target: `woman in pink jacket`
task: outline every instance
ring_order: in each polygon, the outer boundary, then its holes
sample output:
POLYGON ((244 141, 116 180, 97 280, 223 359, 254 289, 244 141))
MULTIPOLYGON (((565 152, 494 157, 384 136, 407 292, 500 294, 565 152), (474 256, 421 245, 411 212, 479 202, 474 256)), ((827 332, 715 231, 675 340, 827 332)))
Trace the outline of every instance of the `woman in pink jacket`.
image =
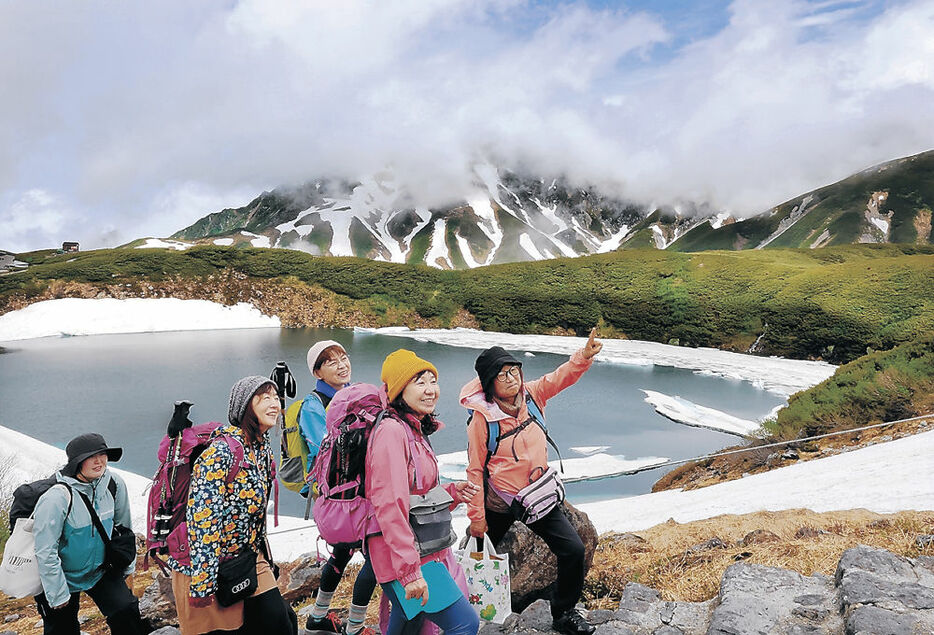
POLYGON ((455 562, 449 547, 455 538, 449 527, 432 532, 432 536, 442 535, 441 540, 429 540, 420 528, 422 541, 410 523, 411 504, 420 500, 414 494, 441 501, 441 506, 450 499, 449 510, 474 497, 481 490, 475 485, 467 481, 440 486, 437 460, 427 437, 443 425, 433 415, 440 394, 437 369, 431 363, 419 358, 411 351, 401 349, 392 353, 384 360, 381 376, 390 405, 388 413, 375 428, 369 440, 366 458, 365 488, 382 533, 368 538, 366 545, 374 572, 392 606, 391 614, 383 635, 392 635, 416 629, 415 621, 430 620, 448 635, 476 635, 480 620, 463 593, 463 573, 455 562), (407 619, 403 605, 405 600, 415 600, 418 614, 407 619), (454 580, 459 575, 461 584, 454 580))
POLYGON ((463 387, 459 402, 472 412, 468 427, 468 480, 480 490, 468 504, 471 535, 482 539, 485 533, 496 546, 515 520, 520 520, 545 541, 557 558, 557 579, 551 605, 554 630, 567 635, 590 635, 596 629, 574 608, 582 592, 584 580, 584 546, 578 534, 565 515, 557 493, 542 497, 543 504, 532 517, 521 503, 521 494, 531 488, 530 500, 547 492, 548 479, 558 477, 548 470, 546 436, 542 426, 534 424, 531 403, 541 412, 552 397, 574 383, 591 367, 593 358, 602 348, 594 328, 584 347, 573 354, 570 360, 541 378, 525 382, 521 362, 499 346, 488 348, 478 356, 475 365, 478 377, 463 387), (488 442, 491 431, 498 435, 492 453, 488 442))

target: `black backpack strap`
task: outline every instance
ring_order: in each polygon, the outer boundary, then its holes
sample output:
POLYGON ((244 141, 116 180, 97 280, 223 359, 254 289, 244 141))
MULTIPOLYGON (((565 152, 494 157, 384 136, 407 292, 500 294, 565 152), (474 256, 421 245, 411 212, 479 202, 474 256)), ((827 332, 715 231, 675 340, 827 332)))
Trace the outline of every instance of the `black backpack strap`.
POLYGON ((108 483, 107 488, 111 494, 115 501, 117 493, 117 485, 115 480, 112 475, 108 483))
POLYGON ((100 535, 105 546, 105 550, 110 544, 110 538, 107 534, 97 513, 88 497, 82 492, 77 492, 85 504, 91 517, 92 522, 100 535))

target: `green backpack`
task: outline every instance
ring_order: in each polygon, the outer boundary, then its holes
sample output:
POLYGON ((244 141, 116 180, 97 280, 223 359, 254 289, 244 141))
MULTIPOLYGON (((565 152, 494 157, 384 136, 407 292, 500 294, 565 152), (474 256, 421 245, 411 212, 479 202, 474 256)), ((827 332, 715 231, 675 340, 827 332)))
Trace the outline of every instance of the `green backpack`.
POLYGON ((295 400, 287 409, 283 420, 281 438, 281 457, 278 473, 281 484, 288 489, 295 492, 299 492, 306 486, 307 470, 307 461, 309 454, 309 449, 301 433, 298 423, 303 401, 295 400))

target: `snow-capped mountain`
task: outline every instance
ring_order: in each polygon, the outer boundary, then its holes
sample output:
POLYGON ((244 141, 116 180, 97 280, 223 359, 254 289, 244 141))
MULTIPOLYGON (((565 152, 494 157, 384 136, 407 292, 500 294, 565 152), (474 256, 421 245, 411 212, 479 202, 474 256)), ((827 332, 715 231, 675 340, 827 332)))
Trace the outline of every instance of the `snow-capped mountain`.
POLYGON ((484 164, 476 167, 473 187, 452 197, 453 204, 427 209, 413 204, 407 189, 388 172, 369 176, 357 182, 323 178, 296 188, 280 188, 264 193, 245 207, 213 213, 171 236, 177 241, 293 248, 323 255, 364 257, 383 261, 424 263, 438 268, 468 268, 497 263, 569 257, 633 248, 648 248, 690 251, 788 247, 810 248, 864 242, 907 242, 923 244, 933 243, 931 210, 934 205, 934 150, 874 166, 838 182, 804 194, 742 221, 710 205, 685 202, 674 205, 641 204, 605 194, 594 187, 575 187, 562 178, 532 178, 484 164))
POLYGON ((175 239, 223 244, 255 243, 257 235, 267 236, 272 247, 285 247, 334 256, 359 256, 394 262, 421 262, 440 268, 462 268, 497 263, 582 255, 617 250, 631 227, 645 218, 646 208, 603 194, 594 188, 571 188, 563 179, 534 180, 485 165, 477 166, 474 186, 450 205, 429 209, 413 205, 407 191, 388 173, 366 177, 355 183, 337 180, 318 180, 295 189, 281 188, 265 193, 243 208, 225 210, 208 216, 171 236, 175 239))

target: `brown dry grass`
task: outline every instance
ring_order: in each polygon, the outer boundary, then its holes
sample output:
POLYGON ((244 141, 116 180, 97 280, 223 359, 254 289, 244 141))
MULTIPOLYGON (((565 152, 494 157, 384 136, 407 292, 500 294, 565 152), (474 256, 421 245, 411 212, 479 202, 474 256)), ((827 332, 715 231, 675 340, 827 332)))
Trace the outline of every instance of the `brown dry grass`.
POLYGON ((589 608, 610 608, 616 606, 626 583, 634 581, 656 588, 667 600, 704 601, 718 594, 720 579, 726 568, 738 561, 791 569, 805 575, 817 573, 833 575, 840 557, 845 550, 861 544, 884 548, 903 556, 934 555, 930 546, 921 553, 914 544, 917 535, 934 533, 934 512, 909 511, 888 515, 877 514, 865 510, 819 513, 801 509, 778 512, 761 512, 743 515, 723 515, 710 519, 681 524, 670 521, 637 534, 643 541, 622 539, 612 534, 603 535, 584 589, 589 608), (756 530, 766 530, 778 536, 777 541, 743 545, 744 536, 756 530), (728 545, 695 553, 686 550, 716 537, 728 545), (800 533, 802 527, 813 530, 800 533))

